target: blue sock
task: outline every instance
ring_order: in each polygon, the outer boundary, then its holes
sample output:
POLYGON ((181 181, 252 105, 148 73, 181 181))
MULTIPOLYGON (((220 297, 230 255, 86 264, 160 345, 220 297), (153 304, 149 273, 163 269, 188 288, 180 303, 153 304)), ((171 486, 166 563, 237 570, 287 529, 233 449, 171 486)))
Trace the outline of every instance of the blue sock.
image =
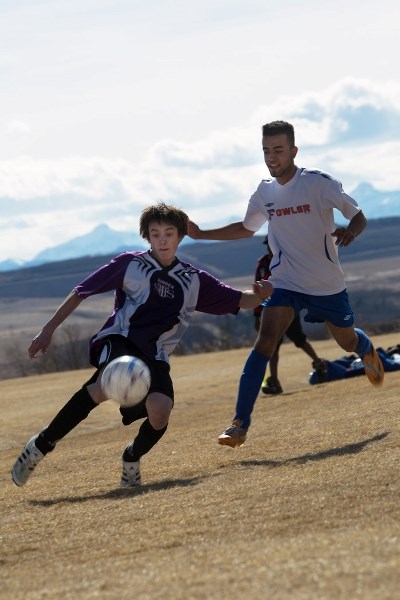
POLYGON ((267 364, 270 358, 260 353, 253 349, 248 357, 243 370, 240 381, 237 401, 236 406, 236 414, 234 419, 239 419, 243 421, 242 427, 247 429, 250 425, 250 417, 264 377, 267 364))
POLYGON ((367 353, 371 350, 371 342, 369 338, 361 329, 355 328, 355 332, 358 334, 359 340, 355 350, 356 352, 360 357, 362 359, 365 355, 367 353))

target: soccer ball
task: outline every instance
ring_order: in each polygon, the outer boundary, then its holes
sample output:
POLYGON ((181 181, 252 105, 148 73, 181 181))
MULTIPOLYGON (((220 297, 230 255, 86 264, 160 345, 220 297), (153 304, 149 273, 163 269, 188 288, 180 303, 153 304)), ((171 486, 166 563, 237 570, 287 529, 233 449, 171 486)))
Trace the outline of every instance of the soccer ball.
POLYGON ((146 396, 150 387, 151 378, 149 369, 145 363, 137 357, 125 355, 112 360, 106 367, 103 372, 101 378, 101 387, 103 392, 106 397, 115 401, 124 407, 134 406, 143 400, 146 396))

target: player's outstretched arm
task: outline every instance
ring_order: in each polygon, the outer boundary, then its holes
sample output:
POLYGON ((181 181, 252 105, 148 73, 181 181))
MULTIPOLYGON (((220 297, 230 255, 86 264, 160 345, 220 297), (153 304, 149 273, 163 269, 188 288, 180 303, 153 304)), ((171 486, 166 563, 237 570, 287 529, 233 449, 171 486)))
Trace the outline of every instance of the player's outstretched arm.
POLYGON ((271 283, 267 280, 262 280, 254 283, 253 286, 253 291, 247 290, 243 292, 241 298, 239 302, 239 307, 243 309, 253 309, 258 306, 266 299, 270 297, 273 291, 273 287, 271 283))
POLYGON ((41 331, 32 341, 28 349, 29 358, 33 358, 37 356, 39 352, 45 354, 51 342, 54 332, 57 328, 77 307, 82 301, 74 289, 66 298, 48 322, 44 326, 41 331))
POLYGON ((241 221, 232 223, 220 228, 205 230, 200 229, 197 224, 189 220, 188 225, 188 235, 193 239, 214 240, 218 240, 222 241, 227 240, 232 240, 250 237, 254 236, 254 232, 246 229, 241 221))

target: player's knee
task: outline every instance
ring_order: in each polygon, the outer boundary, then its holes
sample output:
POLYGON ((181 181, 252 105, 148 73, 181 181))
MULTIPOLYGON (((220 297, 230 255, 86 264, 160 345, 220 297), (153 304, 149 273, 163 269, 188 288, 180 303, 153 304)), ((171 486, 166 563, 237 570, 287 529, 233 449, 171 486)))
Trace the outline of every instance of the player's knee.
POLYGON ((306 339, 302 340, 298 340, 294 341, 295 346, 300 349, 304 350, 306 345, 306 339))
POLYGON ((172 408, 172 400, 166 396, 162 395, 163 396, 157 395, 156 398, 151 399, 149 396, 147 403, 146 402, 148 417, 151 425, 154 429, 159 430, 164 428, 168 423, 170 415, 172 408))
POLYGON ((162 429, 168 425, 169 417, 170 413, 155 413, 148 417, 151 425, 154 429, 158 430, 162 429))
POLYGON ((255 344, 254 349, 261 354, 269 356, 273 356, 272 355, 276 349, 278 344, 276 340, 272 340, 271 338, 266 336, 267 335, 260 334, 255 344))
POLYGON ((92 383, 86 386, 88 392, 92 399, 96 404, 100 404, 108 399, 103 393, 100 383, 100 378, 93 383, 92 383))

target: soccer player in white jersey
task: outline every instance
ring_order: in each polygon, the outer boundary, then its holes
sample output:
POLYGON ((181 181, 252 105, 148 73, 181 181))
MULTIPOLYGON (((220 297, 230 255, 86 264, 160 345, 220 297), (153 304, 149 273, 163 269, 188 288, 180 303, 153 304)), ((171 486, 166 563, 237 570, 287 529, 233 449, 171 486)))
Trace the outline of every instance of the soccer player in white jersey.
POLYGON ((151 245, 151 250, 123 252, 98 269, 74 288, 41 331, 33 340, 28 350, 31 359, 47 351, 56 328, 88 297, 115 290, 114 310, 101 329, 90 341, 90 361, 96 369, 93 375, 72 397, 45 428, 29 440, 12 468, 12 479, 17 486, 23 486, 38 463, 55 448, 56 444, 84 419, 102 402, 107 400, 100 385, 101 373, 110 361, 122 355, 131 355, 141 358, 151 370, 151 383, 148 395, 142 402, 131 408, 120 408, 123 424, 128 425, 139 419, 144 419, 134 440, 123 452, 121 487, 134 487, 140 484, 140 458, 149 451, 165 433, 174 401, 173 383, 170 375, 169 356, 183 335, 195 311, 218 315, 238 313, 240 308, 253 309, 272 293, 272 285, 266 281, 254 282, 252 290, 242 292, 223 283, 205 271, 180 261, 176 254, 178 246, 187 233, 188 217, 182 210, 162 203, 143 209, 140 220, 140 233, 151 245))
POLYGON ((245 441, 251 415, 263 378, 267 364, 282 336, 301 309, 307 309, 306 322, 325 322, 339 346, 347 352, 356 352, 363 361, 366 374, 372 384, 378 385, 383 382, 384 370, 380 359, 367 335, 360 328, 355 328, 353 314, 349 303, 343 274, 338 257, 338 247, 347 247, 365 229, 367 221, 356 201, 343 191, 341 183, 324 172, 297 167, 294 161, 298 151, 296 145, 293 125, 284 121, 275 121, 262 126, 262 146, 266 165, 272 177, 262 181, 250 199, 244 219, 216 229, 202 230, 193 222, 189 221, 189 235, 194 239, 230 240, 250 237, 268 221, 268 239, 273 255, 270 266, 271 274, 270 280, 274 287, 273 295, 264 304, 259 334, 254 347, 246 361, 240 381, 235 415, 232 423, 218 439, 219 443, 233 447, 241 446, 245 441), (333 209, 338 209, 349 222, 347 227, 335 227, 333 209))

